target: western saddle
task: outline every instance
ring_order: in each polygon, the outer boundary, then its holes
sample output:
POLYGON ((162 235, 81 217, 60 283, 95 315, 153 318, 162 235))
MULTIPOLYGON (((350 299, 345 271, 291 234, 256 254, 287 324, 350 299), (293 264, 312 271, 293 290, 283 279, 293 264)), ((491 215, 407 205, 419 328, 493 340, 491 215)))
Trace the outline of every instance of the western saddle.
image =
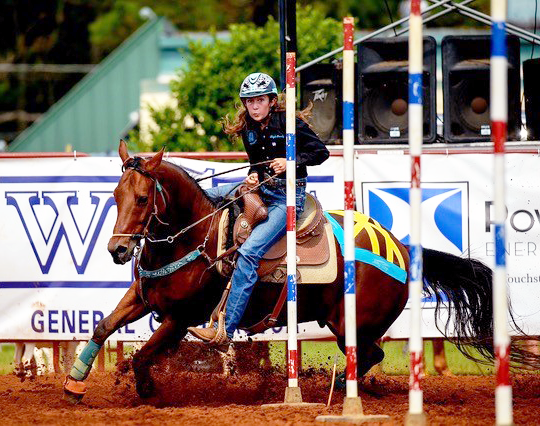
MULTIPOLYGON (((336 248, 331 226, 324 216, 321 205, 311 194, 307 193, 304 211, 297 221, 296 239, 297 269, 296 273, 297 283, 326 284, 334 282, 337 276, 336 248), (306 280, 302 279, 304 273, 306 280)), ((267 217, 268 211, 258 194, 250 191, 246 186, 242 185, 237 192, 243 195, 244 206, 243 211, 235 220, 232 233, 232 238, 228 237, 230 216, 229 211, 224 211, 220 220, 218 239, 217 256, 220 260, 215 264, 219 273, 228 278, 233 274, 236 250, 249 236, 254 227, 267 217)), ((287 267, 286 260, 287 236, 285 235, 264 255, 259 264, 258 273, 261 282, 283 284, 281 292, 271 313, 265 316, 262 320, 246 329, 250 334, 259 333, 276 325, 287 295, 287 267)), ((214 321, 220 324, 218 328, 223 327, 224 310, 230 288, 230 281, 220 301, 211 315, 211 325, 214 321)))
MULTIPOLYGON (((304 211, 297 221, 296 240, 297 268, 304 266, 322 265, 329 261, 330 254, 330 245, 325 230, 326 221, 321 205, 311 194, 307 193, 304 211)), ((255 226, 267 218, 267 209, 257 192, 251 192, 243 185, 238 189, 239 194, 243 194, 244 205, 243 212, 238 215, 234 222, 232 240, 236 247, 240 247, 242 243, 246 241, 255 226)), ((286 279, 286 257, 287 239, 286 235, 266 252, 259 264, 258 274, 262 282, 284 283, 286 279)), ((224 254, 231 247, 227 247, 227 231, 229 227, 229 211, 222 214, 220 221, 217 256, 224 254)), ((228 277, 232 274, 234 252, 224 258, 215 266, 221 275, 228 277)), ((297 281, 301 283, 301 277, 297 272, 297 281)))

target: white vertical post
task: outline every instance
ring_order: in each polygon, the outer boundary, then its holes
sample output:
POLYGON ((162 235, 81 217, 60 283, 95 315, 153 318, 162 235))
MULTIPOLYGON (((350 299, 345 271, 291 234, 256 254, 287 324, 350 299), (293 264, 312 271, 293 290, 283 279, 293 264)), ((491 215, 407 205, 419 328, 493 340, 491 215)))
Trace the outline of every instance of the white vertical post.
POLYGON ((355 200, 354 195, 354 60, 353 42, 354 38, 354 18, 350 17, 343 18, 344 39, 343 62, 343 148, 344 170, 344 250, 343 254, 344 262, 345 345, 346 353, 346 396, 344 400, 342 415, 330 415, 318 416, 315 420, 325 422, 340 422, 347 421, 355 423, 380 422, 386 422, 390 417, 383 415, 364 415, 361 399, 358 395, 357 370, 357 346, 355 252, 354 219, 355 200))
POLYGON ((353 48, 354 30, 354 20, 351 16, 343 18, 344 38, 343 63, 343 147, 344 169, 344 278, 345 323, 346 369, 346 398, 358 398, 357 369, 356 300, 355 255, 354 220, 354 105, 354 52, 353 48))
POLYGON ((410 322, 411 328, 409 341, 410 363, 409 407, 408 418, 409 423, 419 424, 424 419, 423 408, 423 393, 421 387, 421 377, 423 373, 422 357, 423 345, 421 330, 421 302, 423 282, 423 262, 421 240, 421 203, 422 199, 421 180, 421 161, 423 134, 423 115, 422 84, 423 62, 423 44, 422 21, 420 10, 420 0, 411 0, 409 43, 409 109, 408 113, 409 133, 409 142, 411 162, 411 181, 410 196, 411 218, 410 247, 409 292, 411 318, 410 322))
POLYGON ((507 75, 507 55, 505 25, 507 10, 507 0, 491 0, 492 24, 492 46, 490 70, 490 108, 491 128, 494 144, 494 211, 495 249, 495 266, 493 278, 494 336, 497 381, 495 393, 496 425, 513 425, 512 400, 512 388, 510 383, 509 366, 510 340, 507 327, 507 299, 506 276, 505 235, 505 219, 506 215, 505 206, 505 143, 507 136, 507 101, 508 94, 507 75))
POLYGON ((287 52, 286 57, 286 169, 287 180, 286 185, 287 225, 287 281, 288 285, 287 306, 288 352, 288 388, 298 388, 298 364, 297 341, 297 308, 296 257, 296 145, 295 141, 296 127, 296 90, 295 79, 296 57, 295 52, 287 52))

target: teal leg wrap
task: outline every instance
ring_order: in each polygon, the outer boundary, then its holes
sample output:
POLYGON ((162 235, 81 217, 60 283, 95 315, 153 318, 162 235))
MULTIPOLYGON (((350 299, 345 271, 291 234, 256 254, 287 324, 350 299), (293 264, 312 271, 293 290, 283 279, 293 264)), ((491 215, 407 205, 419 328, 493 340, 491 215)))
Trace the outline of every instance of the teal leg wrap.
POLYGON ((90 340, 81 353, 77 360, 75 361, 70 373, 71 377, 76 380, 84 380, 88 375, 91 369, 93 362, 102 346, 103 345, 99 345, 92 340, 90 340))

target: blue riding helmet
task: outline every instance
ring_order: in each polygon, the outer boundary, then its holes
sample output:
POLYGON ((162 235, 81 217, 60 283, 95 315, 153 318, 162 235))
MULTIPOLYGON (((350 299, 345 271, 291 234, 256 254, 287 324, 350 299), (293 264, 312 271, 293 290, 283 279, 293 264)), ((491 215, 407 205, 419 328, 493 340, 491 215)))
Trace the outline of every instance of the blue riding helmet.
POLYGON ((277 87, 275 81, 268 75, 264 73, 252 73, 246 77, 241 85, 239 94, 240 98, 247 98, 259 96, 267 94, 271 94, 278 95, 277 87))

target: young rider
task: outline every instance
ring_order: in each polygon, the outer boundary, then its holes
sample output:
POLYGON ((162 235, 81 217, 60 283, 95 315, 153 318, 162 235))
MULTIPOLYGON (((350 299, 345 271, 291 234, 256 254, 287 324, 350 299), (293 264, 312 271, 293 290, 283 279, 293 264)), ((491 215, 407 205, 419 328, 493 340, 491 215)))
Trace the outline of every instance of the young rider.
MULTIPOLYGON (((286 233, 286 150, 285 109, 283 103, 278 102, 278 92, 275 82, 269 75, 262 73, 252 73, 245 78, 241 86, 239 95, 242 102, 233 121, 225 117, 224 122, 225 133, 242 139, 251 164, 270 160, 271 162, 251 167, 244 182, 247 186, 252 188, 270 176, 276 174, 274 179, 261 185, 259 193, 268 209, 268 217, 254 228, 251 234, 238 250, 238 256, 232 278, 232 284, 226 307, 225 324, 226 336, 217 336, 216 328, 198 328, 192 327, 188 329, 195 337, 207 342, 222 344, 231 339, 244 313, 254 286, 258 280, 257 271, 260 258, 286 233)), ((312 166, 320 164, 330 156, 326 147, 306 123, 302 112, 296 119, 296 212, 298 216, 304 209, 307 174, 306 166, 312 166)), ((232 187, 225 185, 206 191, 211 198, 217 198, 231 191, 232 187)))

